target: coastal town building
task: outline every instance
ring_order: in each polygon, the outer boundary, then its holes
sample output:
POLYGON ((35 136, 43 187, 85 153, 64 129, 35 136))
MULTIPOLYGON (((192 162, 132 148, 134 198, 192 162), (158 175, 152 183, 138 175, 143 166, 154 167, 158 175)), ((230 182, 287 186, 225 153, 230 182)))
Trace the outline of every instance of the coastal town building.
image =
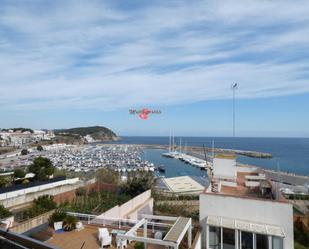
POLYGON ((244 167, 243 168, 237 167, 237 172, 236 185, 230 184, 225 180, 221 180, 213 181, 207 190, 200 195, 200 224, 202 228, 202 247, 208 249, 270 249, 283 249, 294 248, 293 225, 293 207, 280 193, 276 186, 264 178, 266 177, 253 169, 244 167))
POLYGON ((0 147, 8 146, 9 147, 17 147, 17 148, 32 142, 40 141, 45 140, 50 140, 55 137, 54 133, 51 131, 38 130, 34 130, 33 132, 21 130, 0 130, 0 147))

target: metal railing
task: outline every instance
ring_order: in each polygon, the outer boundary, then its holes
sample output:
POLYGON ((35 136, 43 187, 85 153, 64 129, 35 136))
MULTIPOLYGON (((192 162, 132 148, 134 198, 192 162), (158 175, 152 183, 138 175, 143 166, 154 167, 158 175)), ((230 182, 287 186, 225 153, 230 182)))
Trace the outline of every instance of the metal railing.
MULTIPOLYGON (((96 225, 105 227, 106 226, 118 227, 119 229, 124 228, 130 228, 134 226, 135 224, 139 222, 139 220, 130 219, 118 218, 108 217, 107 219, 106 217, 102 218, 95 215, 79 213, 69 212, 67 212, 67 215, 76 217, 81 221, 86 223, 90 225, 96 225)), ((152 232, 159 230, 166 230, 166 229, 171 227, 173 224, 149 221, 147 222, 148 228, 152 230, 152 232)))

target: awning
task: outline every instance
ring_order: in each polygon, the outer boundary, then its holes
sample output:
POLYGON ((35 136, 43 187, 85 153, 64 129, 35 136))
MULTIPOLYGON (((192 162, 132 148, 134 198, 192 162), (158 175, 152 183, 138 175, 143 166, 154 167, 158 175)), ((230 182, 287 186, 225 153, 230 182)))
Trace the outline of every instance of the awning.
POLYGON ((175 223, 166 235, 163 240, 166 241, 177 242, 181 239, 180 238, 184 233, 188 227, 190 224, 191 226, 191 222, 190 218, 180 217, 179 217, 175 223))
POLYGON ((265 224, 258 223, 254 223, 249 221, 234 219, 224 217, 214 216, 208 216, 206 221, 207 225, 221 227, 240 230, 243 231, 255 233, 268 235, 281 237, 285 237, 285 234, 282 228, 278 226, 265 224))

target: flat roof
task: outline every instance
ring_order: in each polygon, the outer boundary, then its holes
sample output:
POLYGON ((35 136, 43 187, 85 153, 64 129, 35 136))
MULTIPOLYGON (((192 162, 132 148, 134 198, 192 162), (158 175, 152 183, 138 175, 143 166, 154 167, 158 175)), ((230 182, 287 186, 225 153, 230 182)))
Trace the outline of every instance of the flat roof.
POLYGON ((188 176, 181 176, 179 177, 167 178, 163 179, 163 181, 167 187, 169 191, 173 192, 174 193, 196 192, 203 192, 205 189, 206 188, 195 180, 188 176))
POLYGON ((282 228, 278 226, 266 224, 258 223, 237 219, 228 218, 224 217, 216 216, 208 216, 206 222, 208 225, 233 229, 255 233, 269 235, 281 237, 285 237, 285 234, 282 228))

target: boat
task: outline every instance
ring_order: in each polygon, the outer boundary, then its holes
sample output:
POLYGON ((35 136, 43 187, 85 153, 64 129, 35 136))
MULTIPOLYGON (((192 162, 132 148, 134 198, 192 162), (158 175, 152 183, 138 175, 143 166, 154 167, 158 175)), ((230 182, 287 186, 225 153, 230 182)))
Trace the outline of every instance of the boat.
POLYGON ((165 173, 165 169, 162 165, 158 167, 158 171, 162 173, 165 173))

